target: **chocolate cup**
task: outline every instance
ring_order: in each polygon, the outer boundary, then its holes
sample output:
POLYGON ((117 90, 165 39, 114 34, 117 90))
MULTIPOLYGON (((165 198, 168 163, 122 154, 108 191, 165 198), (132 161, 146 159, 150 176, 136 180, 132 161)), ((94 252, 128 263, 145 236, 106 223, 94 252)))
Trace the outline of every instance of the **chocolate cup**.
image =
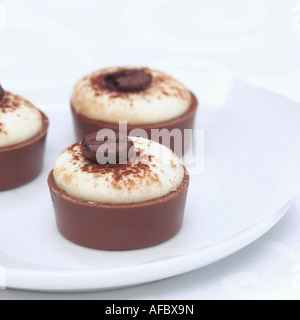
POLYGON ((189 176, 186 170, 184 181, 178 189, 178 190, 160 198, 139 203, 121 204, 108 204, 98 203, 80 200, 68 195, 56 185, 52 170, 48 178, 48 183, 50 190, 55 211, 57 225, 59 230, 64 237, 73 242, 80 245, 96 249, 109 250, 127 250, 138 249, 153 246, 166 241, 176 235, 182 226, 189 183, 189 176))
MULTIPOLYGON (((183 144, 182 145, 183 154, 187 151, 188 151, 191 145, 191 141, 185 141, 185 134, 184 130, 189 129, 194 129, 195 118, 198 106, 198 101, 195 95, 191 91, 192 98, 192 102, 190 107, 188 111, 182 115, 176 118, 167 121, 161 122, 155 124, 137 125, 132 125, 128 124, 128 130, 127 134, 129 135, 130 131, 136 129, 141 129, 145 130, 148 136, 147 138, 151 140, 151 129, 157 129, 161 130, 164 129, 168 129, 170 132, 175 129, 180 129, 182 136, 182 140, 179 142, 183 144)), ((84 116, 78 113, 71 104, 71 107, 77 140, 80 141, 84 137, 92 133, 97 132, 102 129, 111 129, 117 131, 119 130, 119 123, 112 123, 98 120, 94 120, 84 116)), ((176 151, 174 140, 175 139, 171 139, 170 145, 171 146, 167 145, 171 150, 176 151)), ((162 138, 157 142, 163 144, 162 138)), ((182 154, 177 154, 181 156, 182 154)))
POLYGON ((45 145, 47 133, 49 125, 49 121, 45 114, 42 113, 42 119, 43 123, 41 132, 32 138, 24 142, 11 146, 0 148, 0 191, 6 190, 18 187, 31 181, 37 177, 41 171, 43 164, 45 145))

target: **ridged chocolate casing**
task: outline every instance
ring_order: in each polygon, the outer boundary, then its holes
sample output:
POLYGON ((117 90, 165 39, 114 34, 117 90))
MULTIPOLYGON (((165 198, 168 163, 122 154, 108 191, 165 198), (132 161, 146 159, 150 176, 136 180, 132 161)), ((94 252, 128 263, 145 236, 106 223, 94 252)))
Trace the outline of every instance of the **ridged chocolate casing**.
MULTIPOLYGON (((192 102, 190 107, 188 111, 184 114, 179 117, 166 121, 155 124, 139 125, 128 125, 128 135, 131 130, 137 129, 141 129, 145 130, 148 136, 148 139, 151 139, 151 129, 168 129, 170 132, 174 129, 180 129, 182 136, 181 142, 183 147, 183 154, 190 148, 191 141, 185 142, 185 138, 184 130, 189 129, 194 129, 195 118, 198 107, 198 101, 195 95, 191 92, 192 98, 192 102)), ((79 142, 84 136, 97 132, 102 129, 111 129, 117 131, 119 130, 119 123, 113 123, 96 120, 91 119, 80 114, 76 111, 72 105, 71 106, 72 113, 75 129, 76 136, 79 142)), ((175 152, 175 146, 172 138, 170 148, 175 152)), ((162 140, 156 142, 162 143, 162 140)))
POLYGON ((41 132, 34 137, 22 143, 8 147, 0 148, 0 191, 16 188, 29 182, 36 178, 42 170, 44 155, 47 133, 49 125, 49 121, 45 114, 42 113, 43 124, 41 132))
POLYGON ((127 250, 143 248, 159 244, 171 238, 178 233, 182 225, 184 215, 189 183, 189 176, 187 171, 183 182, 179 189, 163 197, 157 199, 139 203, 123 204, 106 204, 84 201, 72 197, 67 194, 56 185, 52 170, 48 178, 48 183, 50 190, 54 207, 58 229, 64 237, 71 241, 80 245, 96 249, 111 250, 127 250))

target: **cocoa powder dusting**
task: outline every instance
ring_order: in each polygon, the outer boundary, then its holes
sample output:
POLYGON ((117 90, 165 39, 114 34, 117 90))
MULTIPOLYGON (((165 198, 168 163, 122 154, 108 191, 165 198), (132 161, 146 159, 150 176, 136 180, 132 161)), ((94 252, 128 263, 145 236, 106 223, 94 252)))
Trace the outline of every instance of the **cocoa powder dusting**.
MULTIPOLYGON (((163 74, 153 75, 152 73, 153 78, 151 86, 146 90, 138 92, 126 92, 116 91, 107 87, 105 81, 106 74, 97 73, 89 79, 88 85, 93 89, 95 97, 99 96, 102 94, 107 94, 111 100, 121 98, 121 99, 129 101, 129 105, 133 105, 134 101, 134 96, 137 95, 143 99, 151 102, 154 94, 155 94, 157 99, 161 99, 162 96, 173 97, 180 99, 187 99, 187 91, 176 86, 170 86, 170 81, 173 81, 169 75, 163 74)), ((148 67, 139 69, 145 72, 151 74, 151 71, 148 67)), ((122 70, 120 68, 116 70, 122 70)))
POLYGON ((2 123, 0 123, 0 133, 3 134, 7 135, 8 134, 6 130, 4 129, 5 125, 2 123))
POLYGON ((172 160, 171 159, 170 164, 172 169, 176 169, 177 167, 174 161, 172 160))
POLYGON ((0 103, 0 109, 2 113, 7 113, 16 111, 19 107, 20 107, 21 103, 25 104, 30 107, 34 108, 33 105, 21 97, 19 96, 6 91, 3 98, 0 103))
POLYGON ((108 95, 110 100, 121 98, 130 101, 132 104, 133 102, 132 94, 136 94, 137 93, 120 92, 116 92, 113 90, 106 87, 104 77, 105 79, 105 74, 101 74, 96 76, 95 76, 90 79, 90 84, 95 94, 95 97, 101 96, 101 94, 106 94, 108 95))
MULTIPOLYGON (((136 186, 136 180, 144 181, 145 184, 150 183, 160 183, 160 181, 157 174, 153 173, 149 165, 146 161, 142 162, 135 163, 132 161, 126 164, 104 165, 99 165, 84 157, 82 147, 80 143, 77 143, 67 149, 73 154, 72 158, 72 162, 77 164, 81 164, 80 171, 93 174, 96 176, 102 176, 110 174, 112 182, 112 187, 119 190, 127 189, 130 193, 130 190, 136 186)), ((144 156, 138 157, 147 160, 153 159, 147 156, 143 157, 144 156)), ((137 152, 141 155, 141 151, 137 152)))
MULTIPOLYGON (((15 111, 18 107, 19 105, 15 95, 12 94, 8 92, 4 92, 4 91, 2 88, 3 94, 1 95, 0 108, 0 113, 6 113, 15 111)), ((0 133, 3 134, 7 135, 8 134, 6 130, 5 129, 5 124, 0 122, 0 133)))
POLYGON ((8 92, 5 92, 5 94, 3 98, 0 103, 1 112, 4 113, 10 112, 15 110, 18 106, 14 100, 12 94, 8 92))

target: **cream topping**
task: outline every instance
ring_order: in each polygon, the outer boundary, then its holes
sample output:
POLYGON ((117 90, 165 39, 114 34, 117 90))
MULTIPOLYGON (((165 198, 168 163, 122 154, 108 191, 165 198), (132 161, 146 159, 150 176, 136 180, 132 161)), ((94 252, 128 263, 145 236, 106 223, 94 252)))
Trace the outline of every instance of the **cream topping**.
POLYGON ((141 202, 158 198, 166 195, 173 191, 176 191, 183 181, 185 173, 184 167, 177 156, 169 149, 162 145, 152 141, 142 138, 130 137, 134 143, 136 152, 139 158, 140 162, 136 161, 125 165, 103 166, 93 163, 85 158, 83 154, 81 144, 78 143, 64 150, 57 159, 54 168, 54 178, 57 185, 68 194, 74 197, 82 200, 105 203, 132 203, 141 202))
POLYGON ((105 75, 122 69, 138 69, 131 67, 125 67, 123 68, 109 68, 94 72, 78 81, 74 89, 71 101, 73 108, 80 114, 89 118, 112 123, 117 123, 120 121, 126 121, 130 124, 149 124, 163 122, 180 116, 188 111, 192 101, 192 97, 190 91, 184 87, 181 83, 172 77, 162 72, 145 68, 141 69, 153 75, 153 81, 149 88, 140 92, 125 93, 106 88, 104 79, 105 75))
POLYGON ((27 141, 36 135, 41 131, 42 127, 42 117, 41 112, 37 109, 29 102, 20 96, 13 94, 9 92, 5 92, 5 95, 3 99, 0 104, 0 147, 6 147, 10 146, 27 141))

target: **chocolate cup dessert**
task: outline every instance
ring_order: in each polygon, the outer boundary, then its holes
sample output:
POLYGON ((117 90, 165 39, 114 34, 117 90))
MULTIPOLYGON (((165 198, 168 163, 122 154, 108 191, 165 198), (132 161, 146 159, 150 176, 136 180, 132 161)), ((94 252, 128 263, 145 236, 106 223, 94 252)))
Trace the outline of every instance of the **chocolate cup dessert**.
POLYGON ((58 156, 53 169, 49 174, 48 183, 55 211, 58 229, 64 237, 77 244, 88 247, 105 250, 130 250, 143 248, 159 244, 173 237, 180 230, 183 221, 190 178, 187 170, 176 155, 169 149, 162 145, 144 138, 122 136, 113 134, 109 137, 105 135, 99 140, 99 134, 95 133, 85 137, 82 141, 67 148, 58 156))
POLYGON ((42 118, 42 129, 40 133, 26 141, 15 145, 0 148, 0 191, 6 190, 18 187, 31 181, 37 177, 41 171, 42 168, 47 132, 49 125, 49 121, 45 114, 41 112, 42 118))
POLYGON ((178 233, 182 225, 189 183, 189 175, 185 170, 185 177, 181 185, 177 190, 157 199, 137 203, 121 204, 106 204, 80 200, 70 196, 58 187, 54 180, 53 171, 51 171, 47 181, 49 186, 55 211, 58 229, 65 238, 80 245, 92 248, 106 250, 126 250, 139 249, 159 244, 168 240, 178 233))
POLYGON ((180 156, 190 148, 191 142, 186 138, 191 136, 189 135, 185 137, 185 130, 191 130, 194 128, 195 118, 198 106, 198 101, 195 95, 182 84, 171 76, 160 71, 147 68, 109 68, 97 71, 79 80, 74 88, 71 100, 71 109, 75 128, 76 136, 78 140, 89 134, 96 132, 102 129, 111 129, 115 131, 119 131, 119 123, 122 121, 127 121, 128 135, 134 136, 139 134, 135 134, 129 133, 135 129, 143 129, 147 134, 147 138, 168 146, 180 156), (177 133, 173 132, 176 136, 177 140, 171 138, 170 145, 160 137, 153 137, 150 131, 154 129, 159 130, 166 129, 170 132, 176 129, 177 133), (178 138, 178 129, 182 136, 178 138))
MULTIPOLYGON (((167 129, 171 131, 175 129, 179 129, 182 135, 182 139, 183 153, 190 149, 191 140, 189 143, 185 143, 184 134, 184 130, 188 129, 192 130, 194 127, 195 119, 198 106, 198 101, 195 95, 191 92, 192 98, 192 102, 190 107, 188 111, 184 114, 174 119, 155 124, 137 125, 127 125, 128 130, 127 134, 130 135, 130 131, 137 129, 141 129, 145 130, 149 138, 151 138, 151 130, 156 129, 162 130, 163 129, 167 129)), ((111 129, 115 131, 119 131, 119 124, 96 120, 91 119, 82 115, 77 112, 71 104, 72 114, 75 128, 76 138, 79 140, 85 136, 94 132, 96 132, 102 129, 111 129)), ((175 151, 174 139, 171 140, 170 149, 173 151, 175 151)), ((162 143, 162 140, 156 142, 162 143)))

